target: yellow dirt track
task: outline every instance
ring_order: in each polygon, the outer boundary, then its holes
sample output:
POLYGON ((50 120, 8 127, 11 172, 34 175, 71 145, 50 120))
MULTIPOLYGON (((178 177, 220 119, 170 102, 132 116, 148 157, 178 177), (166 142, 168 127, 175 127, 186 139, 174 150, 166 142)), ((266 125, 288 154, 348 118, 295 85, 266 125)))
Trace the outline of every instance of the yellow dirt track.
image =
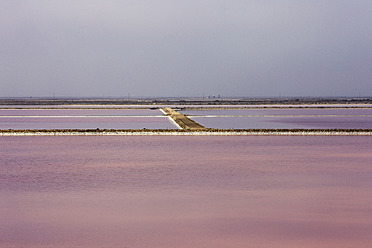
POLYGON ((172 118, 182 129, 187 130, 201 130, 205 129, 205 127, 194 121, 190 119, 184 115, 178 112, 171 108, 162 108, 166 115, 172 118))

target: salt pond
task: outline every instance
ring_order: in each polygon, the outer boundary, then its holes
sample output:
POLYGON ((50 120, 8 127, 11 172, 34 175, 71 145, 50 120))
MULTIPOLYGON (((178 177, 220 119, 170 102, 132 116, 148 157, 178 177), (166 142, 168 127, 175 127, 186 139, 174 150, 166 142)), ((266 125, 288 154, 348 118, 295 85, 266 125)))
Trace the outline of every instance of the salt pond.
POLYGON ((304 115, 319 115, 323 116, 336 115, 350 115, 354 116, 359 115, 365 115, 372 116, 372 108, 283 108, 279 109, 271 108, 265 109, 227 109, 205 110, 181 110, 180 112, 187 115, 206 116, 241 115, 274 115, 278 116, 283 115, 291 116, 304 115))
MULTIPOLYGON (((298 107, 278 108, 269 107, 262 109, 252 107, 241 109, 228 109, 180 110, 180 112, 191 116, 189 117, 207 128, 232 129, 372 129, 372 108, 363 107, 355 108, 302 108, 298 107)), ((80 109, 78 105, 76 106, 68 106, 63 110, 60 105, 53 108, 17 109, 8 107, 0 109, 0 129, 104 129, 175 129, 179 128, 171 119, 167 117, 157 108, 158 106, 146 109, 139 109, 132 106, 128 109, 116 108, 112 106, 101 106, 102 108, 84 106, 80 109)), ((219 106, 224 108, 227 106, 219 106)))
POLYGON ((319 116, 313 117, 309 116, 305 117, 274 117, 270 116, 262 117, 189 117, 204 126, 212 128, 229 129, 229 128, 234 129, 372 129, 372 116, 364 117, 354 116, 356 117, 324 116, 319 116))
POLYGON ((0 116, 160 116, 164 114, 158 109, 98 109, 60 109, 56 108, 54 109, 0 109, 0 116))
POLYGON ((0 118, 0 128, 5 130, 10 129, 16 130, 31 129, 106 129, 144 129, 142 128, 151 129, 175 129, 177 128, 168 117, 162 116, 164 117, 56 117, 22 117, 0 118))
POLYGON ((163 115, 163 113, 158 109, 153 110, 149 109, 0 109, 0 129, 85 129, 144 129, 173 129, 177 128, 169 118, 163 115))
POLYGON ((0 247, 94 247, 192 247, 196 248, 253 247, 368 247, 372 242, 372 197, 372 152, 372 137, 310 136, 305 137, 249 136, 221 137, 200 136, 170 137, 158 136, 89 136, 69 136, 47 137, 36 136, 32 137, 0 137, 0 247))
POLYGON ((184 114, 190 115, 190 118, 205 126, 212 128, 219 128, 224 129, 228 128, 237 129, 321 129, 372 129, 372 108, 297 108, 269 109, 233 109, 211 110, 188 110, 180 111, 184 114))

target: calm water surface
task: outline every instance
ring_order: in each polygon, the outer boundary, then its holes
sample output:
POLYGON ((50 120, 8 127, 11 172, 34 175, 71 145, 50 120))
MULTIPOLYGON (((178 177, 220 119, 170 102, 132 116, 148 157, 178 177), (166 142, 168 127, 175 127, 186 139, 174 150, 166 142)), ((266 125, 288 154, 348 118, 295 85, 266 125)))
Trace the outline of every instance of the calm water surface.
POLYGON ((372 108, 346 108, 342 109, 332 108, 316 108, 312 109, 312 108, 307 109, 307 108, 303 109, 299 108, 289 108, 285 109, 246 109, 214 110, 184 110, 179 112, 188 115, 199 115, 203 116, 208 115, 217 115, 215 116, 224 115, 290 115, 325 115, 323 116, 332 115, 353 115, 351 116, 360 115, 367 115, 372 116, 372 108))
POLYGON ((0 109, 0 116, 160 116, 164 114, 158 109, 151 110, 149 109, 59 109, 54 109, 0 109))
POLYGON ((153 110, 147 109, 0 109, 0 129, 72 129, 94 129, 98 128, 103 129, 141 129, 145 128, 150 129, 175 129, 177 128, 168 117, 165 117, 163 113, 158 109, 153 110))
POLYGON ((47 137, 0 137, 0 247, 200 247, 207 248, 224 247, 370 247, 372 243, 372 165, 372 138, 365 136, 360 137, 324 136, 316 137, 238 136, 228 137, 188 136, 182 137, 168 136, 89 136, 69 136, 47 137))
POLYGON ((219 110, 196 110, 182 111, 183 114, 191 115, 190 118, 207 127, 224 129, 228 128, 237 129, 372 129, 372 108, 333 109, 329 108, 309 109, 294 108, 292 109, 241 109, 219 110))
POLYGON ((212 128, 219 128, 224 129, 228 128, 237 129, 372 129, 372 116, 366 116, 362 117, 358 116, 293 116, 280 116, 276 117, 268 116, 263 117, 189 117, 204 126, 212 128))
POLYGON ((0 128, 5 130, 10 129, 16 130, 19 129, 97 129, 95 128, 104 129, 141 129, 145 128, 150 129, 176 129, 177 127, 172 123, 168 117, 18 117, 4 118, 0 118, 0 128))
MULTIPOLYGON (((195 116, 189 117, 209 128, 258 129, 281 129, 294 128, 300 129, 304 128, 313 129, 372 129, 372 108, 363 108, 341 109, 324 108, 314 109, 288 108, 286 109, 246 109, 181 111, 182 113, 195 116)), ((0 109, 0 129, 94 129, 98 128, 103 129, 173 129, 178 128, 158 109, 72 109, 60 109, 57 107, 53 109, 0 109)))

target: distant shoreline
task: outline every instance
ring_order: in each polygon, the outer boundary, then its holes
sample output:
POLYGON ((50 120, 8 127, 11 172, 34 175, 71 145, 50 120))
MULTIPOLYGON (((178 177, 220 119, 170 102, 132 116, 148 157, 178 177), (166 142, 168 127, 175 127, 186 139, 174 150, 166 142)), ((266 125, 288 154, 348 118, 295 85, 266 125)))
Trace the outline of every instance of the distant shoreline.
MULTIPOLYGON (((286 105, 288 106, 280 105, 250 105, 244 106, 240 105, 218 106, 219 105, 212 106, 208 105, 202 106, 170 106, 173 108, 179 110, 235 110, 239 109, 241 110, 264 109, 372 109, 372 104, 356 104, 344 105, 340 106, 340 104, 316 105, 305 104, 301 105, 286 105)), ((29 107, 24 107, 24 105, 14 106, 0 105, 0 109, 13 110, 152 110, 161 109, 162 105, 143 106, 139 105, 128 107, 130 106, 114 106, 108 107, 103 105, 102 107, 95 107, 88 105, 83 106, 85 107, 80 107, 65 105, 55 105, 59 107, 47 107, 45 106, 31 107, 33 105, 28 105, 29 107)))
POLYGON ((288 97, 286 98, 215 98, 211 99, 195 98, 140 98, 136 99, 120 98, 115 99, 81 98, 0 98, 0 105, 69 105, 116 105, 120 106, 131 105, 170 105, 174 106, 181 105, 232 105, 230 106, 239 105, 279 105, 283 104, 286 105, 290 104, 297 105, 316 104, 314 105, 325 104, 372 104, 372 97, 365 97, 361 98, 355 97, 302 97, 298 98, 294 97, 288 97))

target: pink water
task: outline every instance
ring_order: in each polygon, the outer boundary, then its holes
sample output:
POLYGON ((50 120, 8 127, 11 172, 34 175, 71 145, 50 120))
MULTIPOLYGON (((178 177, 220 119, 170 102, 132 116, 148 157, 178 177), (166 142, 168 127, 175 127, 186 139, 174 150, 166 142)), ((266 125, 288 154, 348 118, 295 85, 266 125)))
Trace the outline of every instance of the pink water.
POLYGON ((326 115, 324 116, 331 115, 372 115, 372 108, 311 108, 294 108, 272 109, 268 108, 266 109, 235 109, 213 110, 184 110, 179 112, 188 115, 230 115, 326 115))
POLYGON ((134 117, 17 117, 5 118, 7 117, 0 118, 0 128, 5 130, 10 129, 16 130, 29 129, 104 129, 141 129, 145 128, 150 129, 176 129, 176 126, 171 122, 169 118, 164 116, 158 117, 139 117, 134 117))
POLYGON ((107 136, 37 137, 0 137, 0 247, 212 247, 370 247, 372 243, 372 137, 318 136, 293 137, 289 136, 237 136, 229 137, 187 136, 183 137, 169 136, 107 136))
POLYGON ((152 109, 60 109, 56 108, 54 109, 0 109, 0 129, 11 129, 15 130, 20 129, 103 129, 175 129, 178 128, 158 109, 150 110, 152 109))
POLYGON ((189 117, 204 126, 213 128, 230 129, 228 128, 235 129, 372 129, 372 116, 310 116, 304 117, 300 116, 288 117, 277 116, 273 117, 189 117))
POLYGON ((164 115, 159 109, 100 109, 60 109, 56 108, 54 109, 0 109, 0 116, 157 116, 164 115))
POLYGON ((207 127, 224 129, 228 128, 235 129, 372 129, 372 108, 351 108, 347 109, 321 108, 310 109, 304 108, 289 108, 287 109, 241 109, 219 110, 192 110, 182 111, 183 114, 196 115, 190 118, 207 127))

